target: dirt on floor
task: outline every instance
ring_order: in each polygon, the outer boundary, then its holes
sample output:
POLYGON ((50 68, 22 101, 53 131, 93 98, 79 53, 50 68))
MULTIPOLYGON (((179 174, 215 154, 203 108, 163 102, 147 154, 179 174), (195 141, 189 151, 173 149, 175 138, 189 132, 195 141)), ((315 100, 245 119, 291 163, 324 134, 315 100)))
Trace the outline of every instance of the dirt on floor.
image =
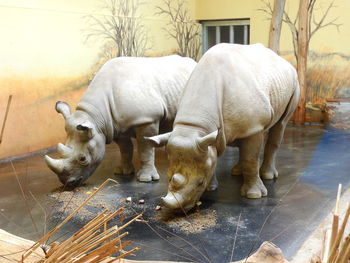
MULTIPOLYGON (((82 186, 72 191, 59 191, 49 194, 49 195, 54 201, 52 206, 55 210, 57 212, 57 216, 60 216, 60 214, 65 214, 69 215, 85 201, 97 188, 93 187, 82 186)), ((97 212, 107 209, 111 211, 114 211, 116 207, 99 198, 93 198, 78 212, 77 217, 82 220, 87 220, 91 219, 96 216, 97 212)), ((100 198, 103 194, 104 193, 99 193, 100 198)))
POLYGON ((164 222, 168 226, 174 229, 178 229, 184 232, 191 233, 198 233, 214 226, 217 224, 217 214, 215 210, 206 209, 204 210, 196 211, 192 213, 185 215, 181 216, 172 214, 159 213, 156 218, 164 222))

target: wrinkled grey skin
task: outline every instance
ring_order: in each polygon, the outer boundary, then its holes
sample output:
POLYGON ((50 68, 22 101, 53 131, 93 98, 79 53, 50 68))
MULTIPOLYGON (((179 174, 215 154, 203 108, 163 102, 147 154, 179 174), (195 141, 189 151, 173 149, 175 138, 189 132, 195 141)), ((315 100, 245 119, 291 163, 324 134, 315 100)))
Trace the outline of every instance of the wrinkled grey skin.
POLYGON ((62 159, 55 159, 45 156, 46 162, 50 169, 57 174, 60 181, 65 185, 74 187, 85 181, 95 170, 103 159, 105 151, 105 145, 114 141, 118 144, 121 154, 121 161, 115 170, 115 174, 131 174, 135 171, 132 163, 133 151, 132 137, 136 137, 139 157, 141 164, 140 169, 137 173, 137 180, 147 182, 160 179, 154 164, 154 149, 143 137, 148 136, 153 136, 163 132, 170 131, 177 111, 177 106, 185 84, 196 64, 194 60, 174 55, 160 58, 141 58, 121 57, 110 60, 103 66, 95 76, 77 107, 75 112, 71 114, 69 106, 66 102, 56 102, 56 110, 64 116, 67 140, 65 145, 59 144, 57 148, 61 155, 62 159))
POLYGON ((270 50, 259 44, 249 46, 230 44, 219 44, 207 51, 197 65, 186 85, 174 123, 174 128, 172 132, 148 138, 155 147, 165 145, 170 159, 168 194, 162 199, 165 206, 177 210, 187 210, 193 207, 206 189, 213 190, 217 188, 217 181, 214 173, 217 159, 224 151, 227 145, 235 145, 239 147, 239 162, 232 170, 232 174, 243 174, 244 182, 241 188, 241 195, 250 198, 260 198, 267 195, 267 191, 260 177, 264 179, 272 179, 278 176, 275 164, 275 156, 281 142, 288 121, 295 109, 299 98, 299 86, 295 69, 286 61, 270 50), (259 168, 259 153, 264 150, 264 160, 259 168), (264 149, 263 141, 265 133, 268 133, 267 141, 264 149))

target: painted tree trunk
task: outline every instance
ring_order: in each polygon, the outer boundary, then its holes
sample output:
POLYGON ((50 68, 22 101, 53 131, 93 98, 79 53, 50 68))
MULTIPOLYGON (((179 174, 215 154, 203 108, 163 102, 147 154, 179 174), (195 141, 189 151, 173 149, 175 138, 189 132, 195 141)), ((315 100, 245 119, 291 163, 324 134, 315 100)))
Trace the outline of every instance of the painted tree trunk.
POLYGON ((306 92, 306 88, 307 90, 306 83, 307 60, 308 40, 308 20, 309 22, 308 13, 308 0, 300 0, 299 9, 299 22, 298 45, 298 51, 297 68, 298 76, 300 87, 300 92, 301 90, 299 101, 294 117, 294 122, 297 124, 305 124, 305 114, 306 92))
POLYGON ((278 54, 279 54, 279 50, 280 38, 282 24, 283 14, 285 4, 285 0, 274 0, 274 7, 271 20, 269 36, 269 48, 271 49, 278 54))

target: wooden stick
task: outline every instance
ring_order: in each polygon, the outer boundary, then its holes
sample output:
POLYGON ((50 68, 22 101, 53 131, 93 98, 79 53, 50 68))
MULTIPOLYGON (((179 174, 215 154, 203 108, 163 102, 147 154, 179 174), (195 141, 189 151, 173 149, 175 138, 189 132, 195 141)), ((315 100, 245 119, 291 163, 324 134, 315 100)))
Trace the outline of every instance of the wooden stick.
POLYGON ((342 263, 347 260, 346 255, 347 257, 347 251, 349 247, 350 243, 350 235, 346 237, 344 242, 343 243, 340 249, 339 250, 338 256, 337 257, 334 263, 342 263))
POLYGON ((144 215, 140 214, 134 218, 126 223, 122 226, 118 228, 119 231, 123 230, 125 228, 135 221, 139 218, 143 216, 144 215))
POLYGON ((323 231, 322 240, 320 254, 321 262, 323 262, 324 253, 325 253, 326 237, 326 230, 323 231))
POLYGON ((339 207, 341 192, 342 188, 342 184, 339 184, 338 187, 337 196, 336 201, 335 208, 333 216, 332 226, 331 243, 331 247, 332 247, 336 239, 338 233, 339 223, 339 207))
MULTIPOLYGON (((93 224, 90 224, 90 228, 82 227, 83 231, 78 231, 78 234, 71 237, 62 243, 62 244, 59 249, 57 249, 55 253, 51 257, 55 259, 59 254, 61 260, 66 257, 64 255, 68 253, 69 249, 74 246, 75 248, 79 242, 86 241, 90 240, 94 236, 91 236, 93 232, 94 231, 102 225, 105 220, 111 220, 109 219, 116 215, 123 209, 118 209, 118 210, 111 214, 112 213, 106 213, 102 212, 101 214, 102 214, 104 213, 103 217, 99 217, 98 215, 95 219, 91 220, 94 221, 93 224)), ((51 258, 50 260, 47 262, 51 262, 51 258)))
MULTIPOLYGON (((105 239, 100 239, 91 243, 87 244, 83 244, 78 246, 73 251, 69 251, 69 256, 71 257, 76 256, 83 253, 86 253, 98 246, 106 240, 108 238, 103 238, 105 239)), ((127 235, 128 235, 128 232, 126 232, 116 238, 116 239, 114 240, 119 239, 120 242, 120 240, 127 235)), ((66 262, 64 261, 62 261, 62 263, 66 262)), ((59 262, 61 263, 61 261, 59 262)))
POLYGON ((135 252, 139 250, 141 248, 137 247, 133 249, 113 259, 105 263, 111 263, 116 261, 122 258, 135 252))
POLYGON ((336 238, 338 234, 339 222, 339 216, 338 214, 334 214, 333 217, 331 233, 331 237, 330 246, 331 248, 335 242, 336 238))
POLYGON ((350 245, 349 245, 345 254, 345 257, 342 263, 348 263, 348 262, 350 258, 350 245))
POLYGON ((109 213, 107 209, 105 210, 99 214, 93 219, 91 220, 85 225, 77 232, 73 235, 76 236, 84 234, 87 230, 88 229, 92 228, 96 223, 100 221, 102 217, 107 216, 108 213, 109 215, 109 213))
MULTIPOLYGON (((71 246, 63 252, 66 254, 64 256, 60 258, 60 263, 64 263, 70 261, 73 256, 74 258, 74 256, 76 252, 83 244, 79 243, 77 243, 73 241, 74 245, 71 246)), ((88 240, 91 240, 94 236, 97 233, 101 231, 99 230, 98 230, 94 232, 88 240)), ((89 241, 85 241, 83 242, 87 242, 89 241)))
POLYGON ((10 106, 12 99, 12 95, 9 95, 9 96, 8 100, 5 114, 2 127, 0 137, 0 144, 1 144, 4 131, 6 122, 7 120, 8 115, 10 106))
POLYGON ((335 242, 332 246, 331 252, 329 257, 327 261, 327 263, 332 263, 335 258, 337 250, 341 241, 343 234, 345 230, 346 225, 348 221, 350 213, 350 203, 348 203, 348 205, 345 216, 343 220, 342 225, 339 231, 335 242))
POLYGON ((328 260, 331 247, 330 243, 331 241, 331 230, 329 229, 328 228, 325 232, 325 240, 324 251, 322 259, 322 263, 326 263, 328 260))
MULTIPOLYGON (((87 229, 82 237, 83 237, 90 234, 91 233, 102 225, 105 224, 103 223, 110 220, 119 214, 123 209, 123 207, 119 209, 113 213, 104 218, 95 224, 91 229, 87 229)), ((80 238, 77 240, 79 241, 82 239, 80 238)))
MULTIPOLYGON (((113 240, 113 241, 107 244, 96 249, 90 253, 76 261, 76 263, 82 263, 87 262, 87 261, 96 257, 100 254, 107 249, 114 248, 116 243, 120 240, 113 240)), ((121 249, 126 246, 132 243, 130 242, 132 241, 128 241, 122 244, 122 247, 118 248, 121 249)))
POLYGON ((338 210, 339 212, 339 205, 341 193, 342 188, 342 184, 339 184, 338 187, 337 197, 336 202, 334 214, 337 215, 339 215, 338 210))
POLYGON ((97 258, 96 258, 91 262, 90 263, 100 262, 109 257, 113 254, 117 252, 123 251, 123 248, 131 244, 132 242, 130 241, 128 241, 119 246, 114 246, 117 244, 111 245, 113 246, 107 245, 109 246, 104 249, 103 249, 97 254, 97 258))
POLYGON ((22 261, 23 261, 30 255, 43 243, 56 232, 65 224, 76 214, 77 214, 82 207, 97 194, 100 190, 104 188, 104 186, 110 182, 118 183, 114 180, 110 178, 108 178, 105 182, 100 185, 87 199, 77 208, 62 222, 52 230, 43 236, 25 252, 22 256, 22 261))
POLYGON ((47 258, 51 256, 56 250, 59 246, 60 245, 59 242, 54 242, 51 246, 47 253, 46 253, 45 257, 47 258))

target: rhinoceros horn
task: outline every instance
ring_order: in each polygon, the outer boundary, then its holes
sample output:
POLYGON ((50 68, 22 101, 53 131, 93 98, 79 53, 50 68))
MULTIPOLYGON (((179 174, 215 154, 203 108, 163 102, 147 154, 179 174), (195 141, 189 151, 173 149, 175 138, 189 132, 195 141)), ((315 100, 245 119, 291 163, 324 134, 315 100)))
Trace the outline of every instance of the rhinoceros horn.
POLYGON ((196 142, 197 142, 198 147, 203 151, 207 151, 209 146, 215 143, 218 135, 218 130, 215 131, 203 137, 197 138, 196 142))
POLYGON ((66 158, 72 155, 73 151, 70 147, 68 147, 61 143, 58 143, 57 147, 57 151, 64 157, 66 158))
POLYGON ((171 134, 171 132, 167 132, 169 133, 161 134, 156 136, 148 137, 144 137, 144 139, 150 142, 153 147, 161 147, 165 145, 168 141, 171 134))
POLYGON ((64 161, 61 159, 58 160, 54 159, 53 159, 47 155, 45 155, 45 160, 49 168, 54 172, 58 174, 62 173, 64 168, 64 161))
POLYGON ((183 198, 180 194, 171 192, 167 192, 169 193, 164 197, 161 198, 162 203, 167 207, 173 209, 181 208, 183 203, 183 198))
POLYGON ((183 185, 186 181, 186 179, 182 174, 176 173, 172 176, 172 181, 174 184, 174 185, 178 187, 183 185))

